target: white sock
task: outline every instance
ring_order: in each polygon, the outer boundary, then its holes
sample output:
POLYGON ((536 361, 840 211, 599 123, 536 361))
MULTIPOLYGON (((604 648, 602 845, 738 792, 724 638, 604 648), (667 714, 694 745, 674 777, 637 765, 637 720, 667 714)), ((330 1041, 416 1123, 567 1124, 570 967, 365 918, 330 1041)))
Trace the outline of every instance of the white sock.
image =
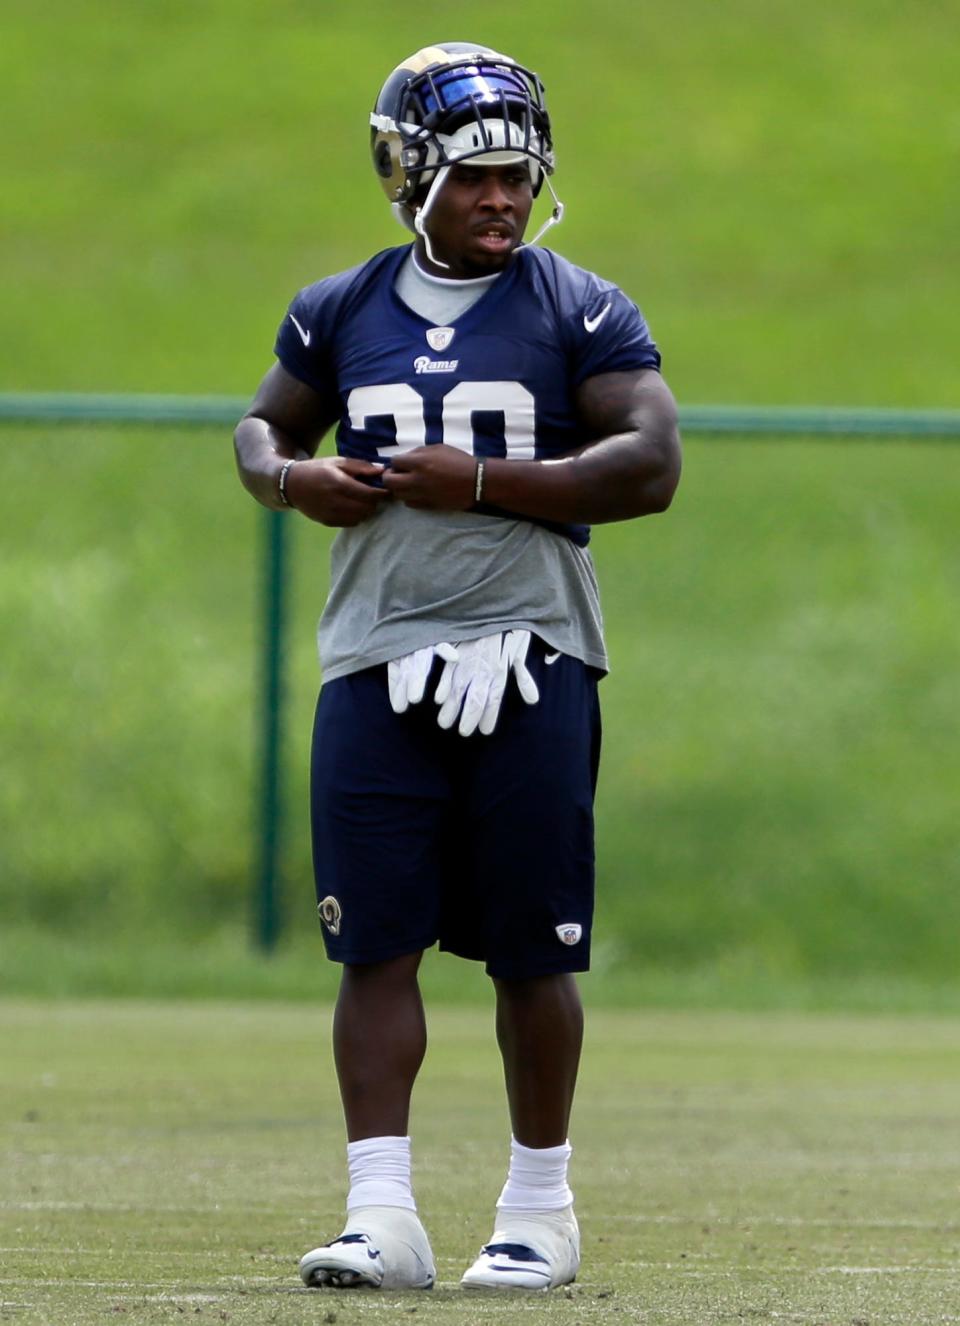
POLYGON ((385 1136, 364 1139, 347 1143, 347 1156, 350 1185, 347 1201, 347 1210, 373 1205, 398 1207, 416 1211, 411 1182, 411 1139, 407 1137, 385 1136))
POLYGON ((551 1211, 563 1209, 573 1203, 573 1194, 567 1182, 567 1172, 572 1149, 569 1142, 556 1147, 537 1149, 525 1147, 512 1138, 510 1163, 507 1179, 497 1203, 498 1211, 551 1211))

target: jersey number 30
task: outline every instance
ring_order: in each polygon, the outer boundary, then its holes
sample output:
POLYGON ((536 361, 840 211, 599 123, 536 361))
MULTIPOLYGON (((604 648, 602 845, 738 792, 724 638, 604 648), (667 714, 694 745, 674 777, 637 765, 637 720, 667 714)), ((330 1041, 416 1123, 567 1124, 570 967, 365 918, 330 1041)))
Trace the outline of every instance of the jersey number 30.
MULTIPOLYGON (((442 403, 442 442, 472 454, 474 450, 474 415, 481 412, 502 414, 504 439, 508 456, 513 459, 533 459, 535 452, 535 403, 533 395, 520 383, 513 381, 459 382, 444 395, 442 403)), ((399 383, 354 388, 348 396, 347 403, 351 424, 357 431, 365 431, 367 420, 376 417, 392 417, 396 429, 396 444, 378 447, 378 455, 387 456, 423 446, 427 441, 423 398, 411 385, 399 383)))

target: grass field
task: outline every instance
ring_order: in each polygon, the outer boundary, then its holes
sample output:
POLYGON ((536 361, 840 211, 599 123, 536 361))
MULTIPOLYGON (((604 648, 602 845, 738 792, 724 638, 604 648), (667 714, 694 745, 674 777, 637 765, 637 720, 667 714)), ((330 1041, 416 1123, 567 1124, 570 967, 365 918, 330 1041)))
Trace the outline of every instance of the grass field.
MULTIPOLYGON (((602 687, 606 742, 598 802, 600 907, 596 973, 648 1001, 660 971, 673 998, 765 1003, 792 982, 808 989, 802 1000, 862 1006, 869 986, 888 1009, 913 982, 902 1008, 945 1006, 937 987, 957 988, 956 935, 960 928, 956 820, 960 789, 960 720, 953 683, 960 665, 954 494, 960 481, 960 449, 927 443, 688 442, 686 478, 666 517, 597 529, 594 541, 613 667, 602 687), (860 995, 844 1001, 842 983, 864 980, 860 995)), ((242 932, 256 841, 254 802, 260 513, 234 479, 228 437, 204 432, 10 429, 0 514, 9 542, 0 581, 0 614, 19 625, 8 642, 0 684, 3 777, 0 781, 0 988, 8 993, 240 993, 241 966, 215 936, 242 932), (34 497, 38 472, 51 471, 67 500, 38 509, 34 497), (177 942, 185 949, 177 969, 158 970, 157 952, 177 942)), ((292 523, 284 851, 286 914, 307 950, 279 973, 252 973, 252 988, 313 997, 317 947, 306 812, 307 747, 318 676, 313 638, 327 575, 328 532, 299 519, 292 523)))
POLYGON ((622 283, 641 304, 665 350, 666 370, 681 400, 951 406, 957 403, 954 311, 960 298, 955 246, 958 193, 954 7, 939 0, 919 0, 908 9, 882 0, 811 0, 801 8, 784 0, 678 0, 668 9, 595 0, 588 9, 547 0, 488 0, 481 12, 457 14, 436 0, 402 11, 392 2, 220 0, 132 5, 121 0, 7 0, 0 64, 9 123, 0 205, 1 387, 12 389, 250 391, 269 362, 273 334, 295 289, 405 237, 391 217, 368 161, 368 111, 389 69, 428 41, 464 39, 504 48, 545 77, 557 139, 557 186, 568 216, 550 240, 566 257, 622 283))
POLYGON ((505 1158, 507 1127, 488 1012, 444 1009, 431 1013, 432 1044, 414 1103, 415 1167, 420 1206, 434 1241, 440 1281, 433 1295, 347 1295, 299 1288, 295 1261, 305 1249, 339 1229, 343 1197, 341 1124, 328 1047, 328 1012, 298 1006, 0 1002, 3 1056, 0 1189, 0 1321, 67 1326, 106 1322, 369 1323, 410 1319, 449 1324, 618 1322, 668 1326, 712 1326, 743 1321, 829 1326, 889 1326, 960 1321, 960 1149, 960 1022, 948 1020, 593 1012, 576 1113, 574 1179, 584 1236, 584 1265, 576 1286, 552 1296, 464 1300, 455 1282, 486 1236, 505 1158))
MULTIPOLYGON (((465 29, 448 5, 240 0, 133 5, 117 0, 9 0, 0 52, 9 133, 0 201, 0 389, 250 393, 270 361, 274 330, 296 288, 403 239, 368 164, 368 109, 388 68, 425 42, 463 37, 500 46, 539 69, 549 87, 566 221, 551 237, 560 253, 621 283, 647 313, 679 401, 956 407, 957 218, 955 12, 941 1, 844 1, 679 0, 668 9, 597 0, 589 7, 490 0, 465 29)), ((958 1009, 960 735, 956 446, 689 440, 685 477, 668 517, 599 530, 595 539, 614 671, 604 685, 606 735, 598 811, 601 895, 595 970, 613 1002, 958 1009)), ((315 938, 305 812, 306 743, 317 679, 312 636, 326 581, 327 534, 293 526, 284 901, 299 947, 267 966, 242 948, 252 858, 261 515, 235 482, 226 434, 170 430, 2 429, 0 619, 8 624, 0 680, 0 993, 315 994, 315 938)))

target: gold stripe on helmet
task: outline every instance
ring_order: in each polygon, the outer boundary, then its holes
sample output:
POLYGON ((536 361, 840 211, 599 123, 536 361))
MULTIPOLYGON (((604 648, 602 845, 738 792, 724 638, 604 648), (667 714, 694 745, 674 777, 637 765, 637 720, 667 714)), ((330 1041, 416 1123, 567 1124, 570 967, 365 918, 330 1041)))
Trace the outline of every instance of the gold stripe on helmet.
POLYGON ((463 60, 471 54, 475 55, 478 60, 511 63, 511 59, 489 48, 478 47, 473 51, 451 52, 439 46, 430 46, 423 48, 404 60, 392 73, 402 70, 407 70, 417 75, 432 65, 443 65, 463 60))
POLYGON ((410 71, 414 74, 418 74, 431 65, 447 63, 454 59, 463 57, 453 56, 448 52, 437 46, 428 46, 420 50, 404 60, 393 72, 395 73, 401 69, 410 71))

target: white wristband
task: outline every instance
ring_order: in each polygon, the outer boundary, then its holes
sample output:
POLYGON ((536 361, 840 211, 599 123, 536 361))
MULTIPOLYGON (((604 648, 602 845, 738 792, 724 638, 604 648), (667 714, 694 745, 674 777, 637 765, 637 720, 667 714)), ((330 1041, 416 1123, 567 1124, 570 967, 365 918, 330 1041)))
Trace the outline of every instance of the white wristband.
POLYGON ((484 478, 484 460, 478 460, 475 475, 475 484, 474 499, 475 503, 481 503, 484 478))

